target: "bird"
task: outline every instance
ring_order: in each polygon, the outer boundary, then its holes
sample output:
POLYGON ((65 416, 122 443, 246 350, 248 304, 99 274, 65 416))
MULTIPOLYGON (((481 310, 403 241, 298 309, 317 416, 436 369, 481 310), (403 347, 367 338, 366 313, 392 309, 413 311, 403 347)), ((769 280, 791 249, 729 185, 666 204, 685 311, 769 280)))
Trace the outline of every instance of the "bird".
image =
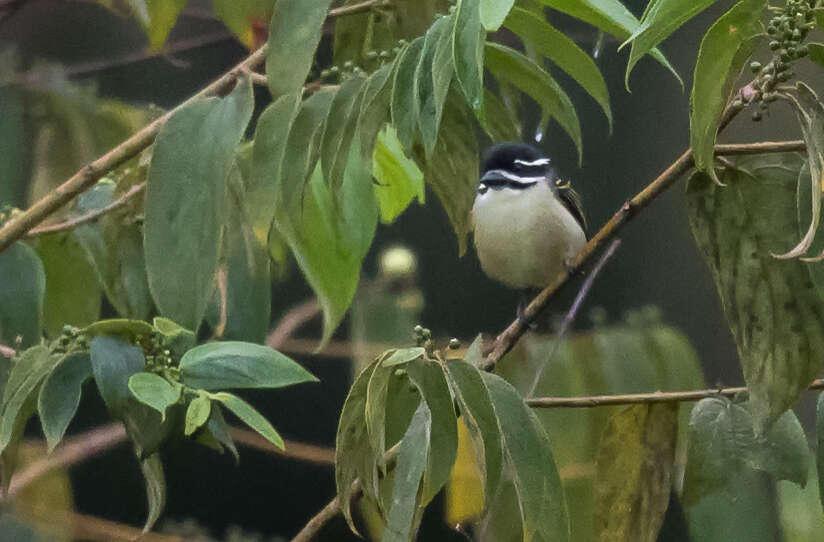
POLYGON ((564 270, 568 270, 572 260, 587 242, 586 223, 580 197, 568 181, 561 178, 548 156, 528 143, 506 142, 491 146, 484 154, 478 188, 471 212, 474 244, 481 267, 485 274, 509 287, 526 291, 544 288, 564 270))

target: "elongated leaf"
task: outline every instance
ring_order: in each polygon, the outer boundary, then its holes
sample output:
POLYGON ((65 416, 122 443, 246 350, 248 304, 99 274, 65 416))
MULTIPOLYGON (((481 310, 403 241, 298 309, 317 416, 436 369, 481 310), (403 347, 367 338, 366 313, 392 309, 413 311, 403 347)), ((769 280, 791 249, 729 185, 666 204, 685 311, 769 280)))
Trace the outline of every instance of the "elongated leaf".
POLYGON ((374 191, 379 205, 381 221, 387 224, 393 222, 408 206, 416 196, 420 204, 425 203, 425 190, 423 174, 414 162, 405 155, 402 145, 392 125, 387 125, 378 135, 377 142, 372 159, 372 173, 376 181, 374 191))
POLYGON ((82 385, 92 377, 92 369, 89 355, 85 353, 77 353, 65 357, 44 380, 38 398, 38 412, 40 420, 47 443, 49 453, 61 441, 70 422, 76 413, 81 397, 82 385))
POLYGON ((414 78, 414 99, 419 109, 418 122, 427 156, 429 156, 434 148, 442 116, 445 99, 451 79, 453 67, 451 62, 447 62, 443 65, 439 66, 434 63, 439 46, 451 35, 451 19, 447 17, 441 17, 427 31, 414 78), (437 72, 438 78, 438 83, 442 87, 436 90, 435 85, 435 76, 437 72))
POLYGON ((632 43, 625 78, 625 85, 629 90, 629 77, 634 67, 639 60, 690 19, 714 3, 716 0, 651 0, 645 13, 640 25, 624 43, 632 43))
POLYGON ((416 411, 402 441, 398 456, 398 460, 394 475, 391 504, 381 542, 409 542, 414 540, 415 517, 419 512, 418 495, 422 477, 428 460, 435 452, 430 449, 430 432, 434 430, 431 425, 431 413, 423 401, 416 411))
POLYGON ((82 327, 91 323, 99 318, 101 306, 101 292, 94 269, 87 260, 82 249, 71 235, 64 234, 43 235, 35 248, 43 264, 46 280, 43 313, 43 325, 46 335, 53 337, 59 335, 66 324, 82 327))
POLYGON ((514 0, 480 0, 480 21, 486 31, 497 31, 503 23, 514 3, 514 0))
POLYGON ((505 26, 516 34, 526 43, 538 53, 551 61, 567 73, 587 91, 601 107, 612 128, 612 113, 610 107, 608 90, 605 81, 593 59, 586 53, 572 40, 552 26, 542 18, 526 10, 519 8, 514 8, 510 13, 505 22, 505 26))
POLYGON ((185 435, 188 436, 192 434, 209 420, 211 412, 211 399, 205 395, 200 395, 189 403, 186 411, 185 426, 185 435))
POLYGON ((244 78, 238 84, 236 89, 226 98, 211 98, 196 102, 177 111, 163 127, 156 140, 149 172, 145 203, 144 245, 150 289, 160 312, 189 329, 198 330, 212 292, 214 277, 218 264, 221 228, 223 221, 229 174, 234 160, 234 153, 250 119, 254 102, 250 82, 244 78))
POLYGON ((816 463, 818 479, 819 495, 820 503, 824 508, 824 393, 820 393, 817 400, 816 407, 816 424, 815 428, 816 434, 816 463))
POLYGON ((526 407, 517 391, 500 377, 487 373, 480 373, 488 390, 502 432, 504 449, 512 469, 514 483, 518 494, 521 511, 524 540, 531 540, 536 536, 543 540, 569 541, 569 523, 564 495, 554 458, 549 447, 548 439, 535 415, 526 407))
POLYGON ((317 380, 314 376, 288 357, 267 346, 241 342, 228 341, 204 344, 187 351, 180 360, 180 369, 183 382, 189 387, 207 390, 214 390, 238 388, 275 388, 317 380))
MULTIPOLYGON (((626 39, 639 28, 640 23, 620 0, 540 0, 541 3, 562 12, 586 22, 622 40, 626 39)), ((658 49, 654 48, 651 53, 658 62, 672 73, 683 87, 683 81, 675 69, 658 49)))
POLYGON ((489 504, 496 493, 500 482, 503 458, 501 443, 501 435, 494 409, 487 390, 479 371, 464 361, 452 360, 447 363, 447 373, 451 382, 450 386, 458 402, 461 416, 470 432, 477 460, 485 482, 484 487, 485 501, 489 504))
POLYGON ((166 414, 166 410, 180 399, 182 391, 182 386, 172 384, 162 377, 153 373, 140 372, 133 375, 129 378, 128 385, 129 389, 134 397, 142 403, 154 409, 160 413, 162 420, 165 420, 166 414))
POLYGON ((97 321, 83 329, 82 332, 90 338, 102 336, 109 336, 124 339, 128 341, 136 341, 151 336, 155 329, 149 324, 141 320, 118 319, 109 319, 97 321))
POLYGON ((10 371, 0 406, 0 453, 2 453, 11 442, 16 430, 21 429, 26 417, 31 414, 31 410, 25 408, 27 403, 36 404, 35 392, 43 380, 63 358, 63 356, 51 355, 48 348, 39 345, 25 350, 10 371))
MULTIPOLYGON (((455 69, 453 55, 453 39, 454 15, 443 17, 446 29, 440 32, 440 39, 436 43, 431 67, 433 92, 432 103, 435 112, 434 117, 434 132, 436 137, 443 117, 443 113, 450 87, 455 74, 455 69)), ((421 129, 426 143, 428 128, 424 128, 422 124, 421 129)), ((431 155, 432 151, 426 147, 425 150, 431 155)))
POLYGON ((678 406, 674 403, 662 403, 650 405, 635 405, 623 408, 611 417, 602 435, 597 454, 596 475, 595 517, 598 540, 605 542, 630 540, 641 542, 656 542, 669 501, 673 477, 677 431, 678 406))
POLYGON ((275 2, 271 0, 213 0, 214 14, 238 39, 246 48, 251 50, 258 47, 266 41, 269 22, 271 18, 275 2))
POLYGON ((394 62, 383 66, 369 76, 365 90, 358 119, 357 133, 360 140, 362 154, 367 163, 371 163, 373 152, 379 132, 390 116, 391 94, 394 70, 396 63, 394 62))
POLYGON ((268 420, 264 417, 247 402, 232 394, 225 392, 210 395, 212 399, 220 402, 241 420, 271 443, 282 450, 284 449, 284 444, 281 437, 268 420))
POLYGON ((143 28, 149 38, 150 48, 154 51, 159 51, 163 46, 170 32, 174 26, 180 12, 186 4, 186 0, 146 0, 148 20, 140 19, 143 28))
POLYGON ((388 367, 378 364, 372 374, 367 387, 365 410, 365 421, 372 449, 380 468, 385 471, 385 462, 383 456, 386 450, 386 441, 385 437, 386 427, 387 397, 390 381, 395 370, 393 367, 388 367))
POLYGON ((92 370, 96 384, 101 396, 109 409, 116 416, 121 416, 127 410, 130 393, 128 386, 128 381, 132 375, 143 371, 145 367, 145 360, 142 350, 138 347, 119 339, 103 336, 92 339, 90 346, 90 351, 92 370))
POLYGON ((355 133, 359 111, 366 84, 366 78, 359 76, 354 76, 343 83, 331 102, 328 116, 325 122, 325 127, 320 144, 321 166, 325 182, 332 188, 333 193, 337 194, 343 182, 345 168, 348 162, 349 153, 355 133))
POLYGON ((743 370, 753 405, 755 419, 760 432, 782 412, 793 405, 799 394, 817 374, 824 351, 824 340, 820 332, 824 323, 824 310, 803 262, 795 260, 783 261, 774 259, 769 253, 794 244, 797 230, 795 184, 803 161, 796 153, 737 158, 736 169, 725 169, 720 177, 729 185, 723 188, 710 182, 708 176, 701 174, 693 175, 688 188, 688 207, 693 234, 711 269, 727 319, 737 344, 743 370))
POLYGON ((266 63, 266 72, 270 90, 274 97, 297 92, 301 89, 312 66, 316 50, 321 37, 323 24, 332 0, 277 0, 269 27, 268 48, 266 63))
POLYGON ((230 428, 222 413, 222 408, 219 403, 214 403, 210 405, 210 414, 209 419, 206 424, 206 429, 219 444, 229 449, 236 461, 239 461, 239 455, 230 432, 230 428))
POLYGON ((389 367, 406 364, 411 361, 421 358, 425 355, 425 348, 421 347, 411 347, 409 348, 399 349, 395 351, 388 357, 381 362, 381 366, 385 367, 389 367))
POLYGON ((37 343, 40 339, 44 297, 46 289, 44 267, 36 252, 23 242, 17 242, 0 253, 0 342, 7 344, 15 344, 17 338, 21 337, 21 345, 25 347, 37 343))
POLYGON ((453 57, 455 69, 455 75, 466 98, 467 102, 479 118, 483 109, 483 77, 485 32, 481 23, 481 17, 479 0, 458 0, 454 18, 453 41, 453 57))
POLYGON ((447 381, 441 363, 419 360, 411 362, 406 366, 410 379, 418 389, 430 412, 431 418, 431 432, 429 438, 429 454, 421 498, 422 505, 428 504, 447 482, 457 454, 457 431, 456 416, 447 381))
POLYGON ((141 471, 144 478, 146 490, 148 510, 148 514, 143 529, 143 533, 148 533, 153 527, 162 513, 165 506, 166 492, 166 485, 162 462, 159 454, 155 453, 145 458, 140 460, 141 471))
POLYGON ((287 138, 300 106, 300 94, 287 94, 280 97, 264 111, 258 119, 255 133, 252 162, 252 173, 247 182, 247 190, 251 219, 255 235, 262 244, 266 243, 276 210, 276 198, 278 194, 282 168, 287 145, 287 138))
POLYGON ((741 0, 715 22, 703 37, 695 68, 693 85, 690 97, 690 120, 691 142, 696 168, 700 171, 707 171, 714 181, 718 181, 713 165, 715 143, 720 121, 733 92, 734 85, 749 58, 766 34, 761 19, 767 0, 741 0))
POLYGON ((392 126, 396 129, 399 138, 405 149, 411 150, 411 146, 418 138, 418 121, 420 106, 416 99, 415 89, 416 85, 416 74, 424 44, 424 37, 419 37, 414 40, 399 53, 392 86, 391 107, 392 126))
POLYGON ((767 472, 779 479, 786 479, 803 487, 806 481, 809 452, 806 438, 799 422, 791 410, 780 416, 769 430, 757 437, 753 431, 753 419, 749 409, 724 398, 708 398, 701 401, 694 407, 690 421, 687 465, 684 494, 685 503, 689 505, 706 495, 730 485, 746 468, 767 472))
POLYGON ((537 64, 519 52, 506 46, 489 42, 486 47, 486 65, 497 79, 516 85, 540 105, 546 113, 556 119, 561 126, 574 142, 578 151, 580 161, 583 155, 580 123, 573 104, 568 96, 553 78, 537 64))

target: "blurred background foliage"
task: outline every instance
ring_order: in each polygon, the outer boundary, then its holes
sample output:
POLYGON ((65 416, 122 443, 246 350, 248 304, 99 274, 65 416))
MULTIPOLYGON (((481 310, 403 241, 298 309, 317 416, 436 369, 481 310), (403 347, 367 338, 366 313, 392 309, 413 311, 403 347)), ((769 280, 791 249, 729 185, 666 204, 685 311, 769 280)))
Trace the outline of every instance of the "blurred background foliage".
MULTIPOLYGON (((0 161, 0 202, 24 208, 90 161, 215 78, 265 40, 272 0, 148 1, 152 21, 171 21, 147 26, 148 16, 118 0, 8 0, 0 3, 0 161)), ((384 347, 411 342, 411 326, 422 322, 441 338, 458 337, 468 342, 479 331, 495 333, 512 319, 518 295, 484 278, 472 250, 461 258, 449 218, 429 192, 423 204, 413 204, 391 224, 381 225, 365 260, 363 278, 348 318, 322 353, 312 353, 322 328, 308 285, 277 241, 269 241, 285 255, 273 268, 274 285, 247 275, 250 245, 239 228, 229 228, 223 273, 229 292, 243 292, 247 298, 229 296, 225 315, 213 301, 206 320, 228 338, 261 342, 284 315, 298 316, 299 331, 280 335, 278 346, 321 377, 324 386, 284 391, 278 394, 246 393, 287 437, 331 446, 338 416, 353 373, 384 347), (233 280, 256 284, 254 289, 232 289, 233 280)), ((538 386, 536 395, 577 395, 689 389, 742 383, 736 351, 708 271, 690 234, 682 188, 666 193, 622 234, 623 246, 599 278, 571 338, 563 343, 538 386)), ((608 38, 595 59, 608 84, 613 116, 612 132, 598 104, 559 70, 553 72, 578 106, 585 149, 581 166, 573 143, 554 122, 546 128, 537 114, 525 114, 521 121, 524 137, 543 148, 582 194, 591 224, 599 225, 673 160, 689 143, 688 99, 680 84, 657 63, 643 59, 632 74, 630 94, 624 87, 626 54, 615 54, 618 43, 608 38)), ((247 450, 238 466, 230 459, 184 441, 171 443, 165 454, 169 492, 164 530, 198 540, 266 540, 295 533, 334 491, 333 470, 247 450)), ((42 262, 46 303, 43 325, 48 334, 58 334, 65 323, 80 325, 117 312, 144 319, 152 311, 144 276, 135 275, 129 258, 142 258, 136 227, 112 215, 71 235, 45 235, 32 244, 42 262), (117 292, 124 281, 134 286, 117 292)), ((824 540, 823 522, 814 475, 804 489, 753 470, 734 479, 735 491, 708 496, 685 513, 678 505, 669 508, 659 540, 723 540, 824 540)), ((51 506, 138 525, 144 516, 143 486, 124 446, 33 487, 21 501, 21 507, 51 506)), ((537 411, 550 436, 569 504, 574 540, 591 540, 596 446, 609 417, 619 407, 537 411)), ((398 39, 419 37, 449 2, 436 0, 394 0, 394 8, 366 44, 361 39, 364 27, 377 24, 370 13, 347 17, 325 25, 318 60, 322 66, 366 59, 369 51, 391 48, 398 39)), ((463 535, 446 527, 472 519, 478 513, 469 496, 477 493, 466 456, 456 467, 453 483, 424 517, 421 540, 465 540, 463 535)), ((677 31, 662 47, 688 87, 701 33, 733 2, 719 2, 677 31)), ((500 365, 499 372, 524 392, 551 347, 551 314, 542 332, 529 335, 500 365)), ((798 130, 789 108, 778 103, 759 126, 741 116, 724 135, 731 142, 798 138, 798 130)), ((0 540, 65 540, 53 529, 36 533, 8 514, 0 515, 0 540)), ((598 35, 593 29, 552 11, 551 22, 587 50, 595 50, 598 35)), ((508 540, 521 533, 504 510, 478 528, 481 540, 508 540)), ((101 400, 87 393, 74 432, 105 422, 101 400)), ((82 197, 73 213, 105 206, 119 195, 104 184, 82 197)), ((128 189, 146 165, 135 158, 121 173, 120 194, 128 189)), ((326 540, 355 539, 338 519, 323 532, 326 540)), ((682 406, 677 462, 682 470, 688 404, 682 406)), ((550 308, 555 315, 565 312, 576 289, 569 286, 550 308)), ((804 423, 813 420, 809 396, 797 408, 804 423)), ((821 73, 800 74, 814 88, 823 88, 821 73)), ((256 113, 268 103, 268 94, 256 88, 256 113)), ((644 0, 624 2, 638 16, 644 10, 644 0)), ((497 499, 515 506, 505 487, 497 499)))

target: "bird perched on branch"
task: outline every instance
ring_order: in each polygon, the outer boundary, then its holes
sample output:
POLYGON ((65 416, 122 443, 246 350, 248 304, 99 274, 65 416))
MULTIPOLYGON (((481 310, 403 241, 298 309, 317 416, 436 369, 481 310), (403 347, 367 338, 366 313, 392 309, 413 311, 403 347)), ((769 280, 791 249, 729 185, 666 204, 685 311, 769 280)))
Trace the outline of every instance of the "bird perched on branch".
POLYGON ((532 146, 519 143, 501 143, 491 147, 485 154, 482 166, 481 177, 472 211, 475 247, 483 270, 487 275, 513 288, 524 289, 543 288, 562 272, 586 243, 586 224, 579 197, 568 181, 560 179, 549 158, 532 146))

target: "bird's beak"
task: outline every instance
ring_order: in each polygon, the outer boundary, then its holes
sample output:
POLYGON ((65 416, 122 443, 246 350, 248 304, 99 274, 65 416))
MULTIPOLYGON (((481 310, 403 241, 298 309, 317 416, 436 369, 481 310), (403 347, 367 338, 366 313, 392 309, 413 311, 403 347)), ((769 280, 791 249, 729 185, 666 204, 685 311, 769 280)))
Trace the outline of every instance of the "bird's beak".
POLYGON ((482 175, 481 182, 491 185, 507 183, 509 182, 509 179, 502 174, 499 170, 491 170, 482 175))

